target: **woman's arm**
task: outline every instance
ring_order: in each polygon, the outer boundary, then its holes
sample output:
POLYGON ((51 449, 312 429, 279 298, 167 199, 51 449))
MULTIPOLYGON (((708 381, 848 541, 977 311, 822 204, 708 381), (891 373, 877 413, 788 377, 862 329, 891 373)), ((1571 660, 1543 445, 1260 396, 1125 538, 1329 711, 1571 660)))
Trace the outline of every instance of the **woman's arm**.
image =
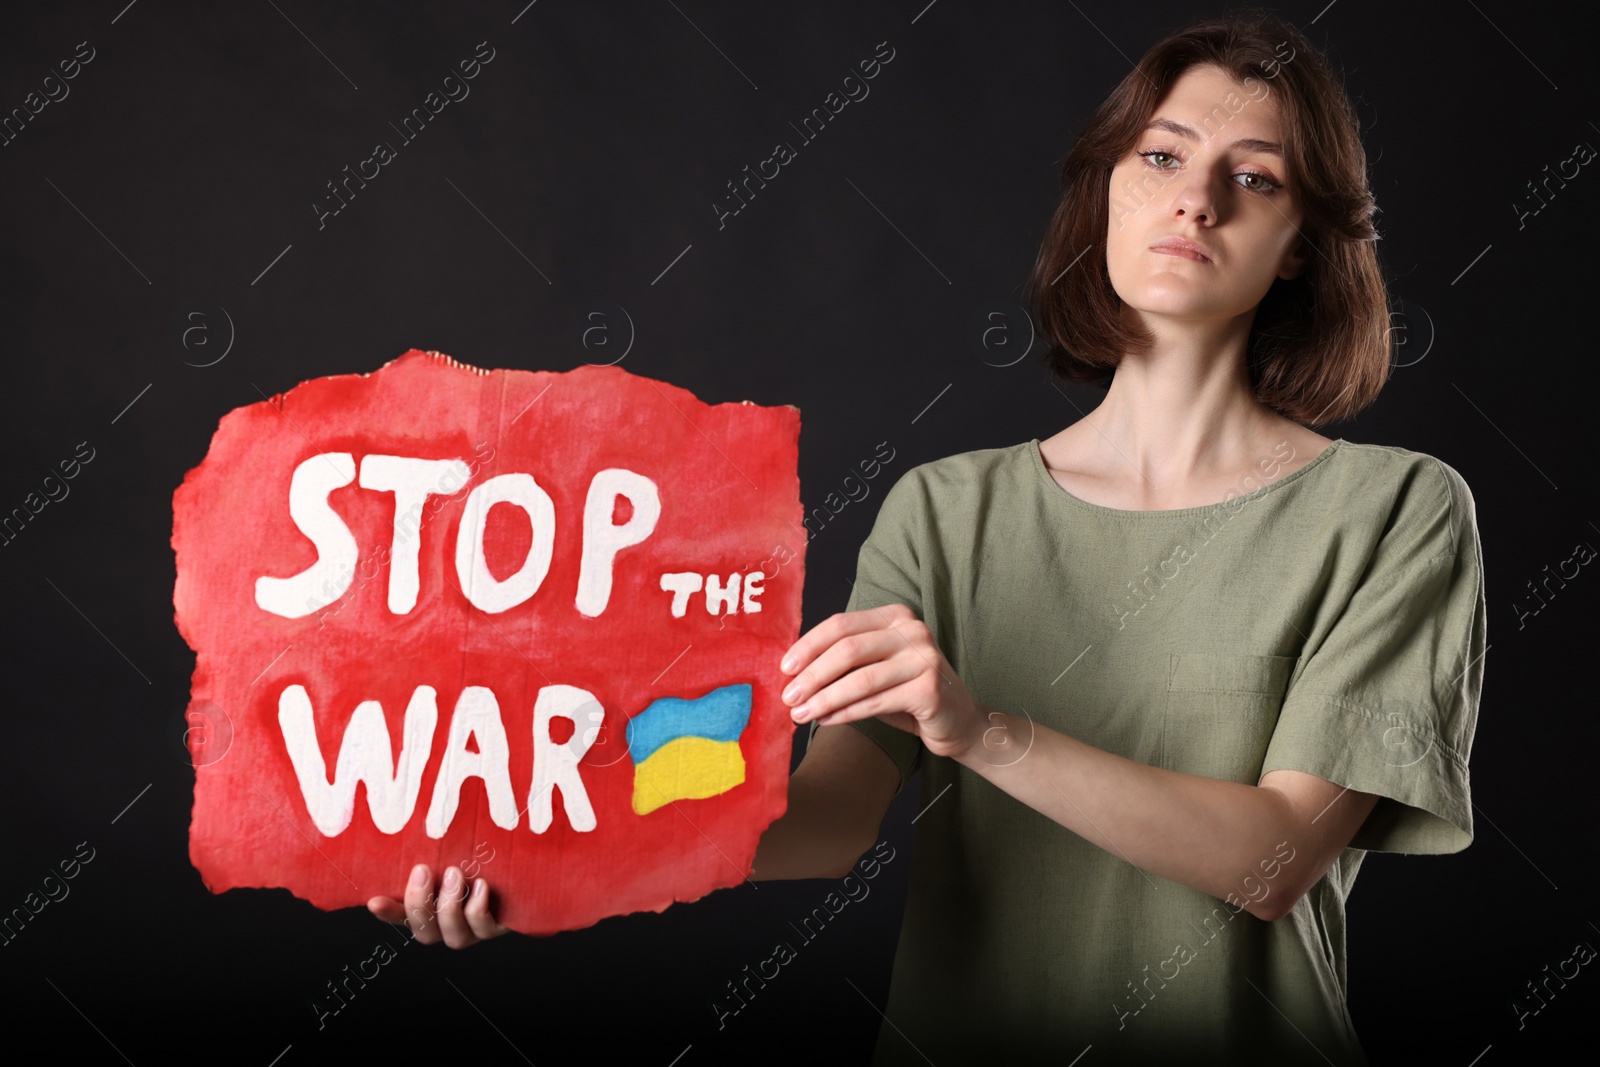
POLYGON ((1285 915, 1337 858, 1375 805, 1375 794, 1352 792, 1312 774, 1290 770, 1272 770, 1255 786, 1158 768, 1110 753, 1022 717, 976 705, 987 731, 1006 730, 1004 754, 978 740, 955 759, 1006 792, 1098 846, 1147 871, 1224 899, 1231 897, 1257 917, 1271 922, 1285 915), (1020 760, 1014 754, 1027 746, 1031 731, 1032 744, 1020 760))
POLYGON ((787 811, 763 832, 753 863, 752 880, 764 880, 844 876, 875 841, 883 819, 899 785, 899 771, 892 759, 874 742, 855 727, 819 727, 801 763, 789 781, 787 811))
POLYGON ((1282 917, 1327 870, 1371 811, 1377 796, 1350 791, 1311 774, 1288 770, 1271 771, 1253 786, 1152 767, 1105 751, 1026 719, 978 704, 953 671, 925 625, 908 607, 895 605, 835 615, 804 635, 785 658, 784 669, 798 677, 785 694, 798 720, 837 724, 873 716, 919 735, 931 754, 950 757, 1078 835, 1140 868, 1223 899, 1233 896, 1253 914, 1268 921, 1282 917), (1293 850, 1288 861, 1278 847, 1285 843, 1293 850))

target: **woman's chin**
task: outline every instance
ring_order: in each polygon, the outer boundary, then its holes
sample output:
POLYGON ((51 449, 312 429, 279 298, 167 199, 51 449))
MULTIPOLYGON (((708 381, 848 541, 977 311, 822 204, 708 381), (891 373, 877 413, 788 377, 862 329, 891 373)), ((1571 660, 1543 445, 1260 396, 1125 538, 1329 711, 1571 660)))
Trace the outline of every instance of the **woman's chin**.
POLYGON ((1153 295, 1137 303, 1125 302, 1127 309, 1135 313, 1135 319, 1141 318, 1147 321, 1155 319, 1173 323, 1195 323, 1212 322, 1233 317, 1226 309, 1218 307, 1211 301, 1196 298, 1196 294, 1165 294, 1153 295))

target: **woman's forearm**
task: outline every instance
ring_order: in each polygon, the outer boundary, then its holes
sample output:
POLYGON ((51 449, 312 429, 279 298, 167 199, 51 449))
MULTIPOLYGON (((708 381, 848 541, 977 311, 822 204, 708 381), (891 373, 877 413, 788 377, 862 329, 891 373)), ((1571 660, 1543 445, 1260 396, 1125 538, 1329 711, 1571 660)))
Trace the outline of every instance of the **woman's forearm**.
POLYGON ((1260 875, 1260 863, 1272 860, 1280 842, 1304 848, 1307 842, 1283 797, 1261 787, 1192 775, 1140 763, 1095 747, 1020 716, 979 707, 988 727, 987 742, 973 745, 958 761, 1004 791, 1094 844, 1144 870, 1220 898, 1250 903, 1245 879, 1260 875))
POLYGON ((786 813, 767 827, 759 841, 750 878, 755 881, 806 878, 838 878, 847 873, 862 851, 871 845, 871 840, 857 841, 847 813, 841 812, 837 797, 812 775, 803 761, 789 781, 788 806, 786 813))

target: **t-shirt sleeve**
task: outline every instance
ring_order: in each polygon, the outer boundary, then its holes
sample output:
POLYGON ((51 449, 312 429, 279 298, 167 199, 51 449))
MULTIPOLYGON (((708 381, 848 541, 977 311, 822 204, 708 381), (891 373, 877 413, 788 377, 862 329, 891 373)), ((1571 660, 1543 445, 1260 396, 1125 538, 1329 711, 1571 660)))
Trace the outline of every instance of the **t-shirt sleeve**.
POLYGON ((1290 681, 1262 770, 1297 769, 1381 798, 1349 844, 1354 849, 1417 854, 1453 853, 1465 848, 1474 838, 1468 760, 1477 719, 1486 647, 1486 621, 1481 552, 1472 494, 1458 472, 1431 456, 1408 479, 1357 586, 1339 616, 1290 681))
MULTIPOLYGON (((920 543, 926 532, 926 498, 915 469, 902 474, 885 495, 871 532, 859 550, 856 575, 845 611, 853 611, 899 603, 910 607, 919 618, 925 619, 922 588, 923 554, 920 543)), ((848 723, 878 744, 894 761, 899 771, 898 793, 920 767, 923 744, 918 736, 887 724, 875 716, 848 723)), ((812 722, 807 740, 808 747, 819 725, 812 722)))

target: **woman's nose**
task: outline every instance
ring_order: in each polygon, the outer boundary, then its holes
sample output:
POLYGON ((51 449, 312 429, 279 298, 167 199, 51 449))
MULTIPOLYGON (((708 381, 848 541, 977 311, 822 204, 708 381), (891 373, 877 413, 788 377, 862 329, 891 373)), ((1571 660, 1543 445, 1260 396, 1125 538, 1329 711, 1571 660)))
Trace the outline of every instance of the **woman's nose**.
POLYGON ((1174 215, 1197 221, 1216 222, 1215 196, 1211 176, 1199 171, 1193 171, 1176 179, 1179 184, 1173 193, 1172 208, 1174 215))

